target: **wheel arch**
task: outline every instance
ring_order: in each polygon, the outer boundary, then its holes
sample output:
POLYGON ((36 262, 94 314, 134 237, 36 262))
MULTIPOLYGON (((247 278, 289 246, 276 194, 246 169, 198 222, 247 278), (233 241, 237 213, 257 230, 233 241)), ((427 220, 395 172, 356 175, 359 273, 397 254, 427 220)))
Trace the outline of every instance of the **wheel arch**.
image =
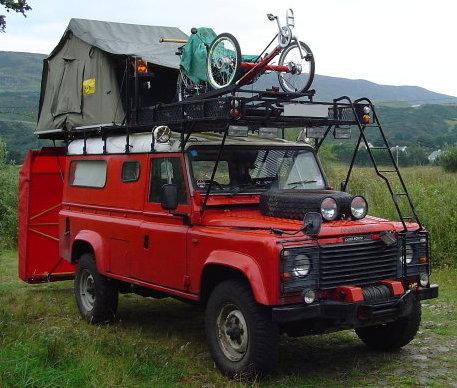
POLYGON ((202 303, 206 303, 213 289, 222 281, 230 279, 241 279, 247 282, 251 289, 254 297, 257 302, 265 305, 269 304, 267 290, 259 267, 257 263, 252 257, 235 252, 218 250, 212 253, 205 262, 200 280, 200 299, 202 303))
POLYGON ((104 245, 102 236, 96 232, 88 230, 81 230, 75 237, 72 244, 71 255, 71 263, 75 265, 83 253, 93 253, 97 267, 100 272, 104 266, 106 258, 104 245))

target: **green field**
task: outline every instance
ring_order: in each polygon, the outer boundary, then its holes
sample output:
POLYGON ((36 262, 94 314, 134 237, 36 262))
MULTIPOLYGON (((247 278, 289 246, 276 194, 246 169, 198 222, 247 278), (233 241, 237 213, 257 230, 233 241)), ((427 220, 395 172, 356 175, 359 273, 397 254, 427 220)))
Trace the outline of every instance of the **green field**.
MULTIPOLYGON (((427 166, 401 168, 401 173, 417 210, 421 222, 429 231, 431 236, 433 265, 437 266, 457 268, 457 173, 445 173, 442 168, 427 166)), ((349 193, 354 194, 360 194, 366 197, 369 207, 369 214, 391 219, 398 219, 392 200, 383 181, 375 175, 373 168, 365 167, 355 167, 353 175, 349 183, 349 193)), ((335 189, 339 189, 339 184, 345 177, 347 167, 324 162, 324 168, 328 174, 329 180, 335 189)), ((400 203, 405 215, 412 213, 404 203, 400 203)), ((393 180, 395 187, 399 183, 393 180)), ((400 193, 398 186, 395 191, 400 193)))
MULTIPOLYGON (((117 320, 112 325, 92 326, 80 319, 74 301, 71 282, 40 285, 27 285, 18 281, 15 252, 0 254, 0 386, 13 387, 69 386, 138 387, 190 385, 202 387, 223 386, 243 386, 241 382, 228 380, 219 374, 211 359, 206 346, 203 327, 203 309, 168 299, 158 301, 133 295, 121 296, 117 320)), ((326 335, 294 339, 283 336, 280 343, 280 361, 277 372, 261 383, 270 386, 390 386, 394 385, 447 386, 454 384, 457 378, 457 270, 434 272, 433 280, 442 286, 440 299, 424 303, 422 328, 414 341, 399 352, 379 353, 369 350, 349 331, 326 335)))

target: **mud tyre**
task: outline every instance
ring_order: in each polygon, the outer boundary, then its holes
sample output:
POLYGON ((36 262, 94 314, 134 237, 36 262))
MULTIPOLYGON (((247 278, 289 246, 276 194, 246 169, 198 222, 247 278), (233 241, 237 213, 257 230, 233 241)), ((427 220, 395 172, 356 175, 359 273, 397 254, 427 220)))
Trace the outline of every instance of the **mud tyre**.
POLYGON ((96 324, 111 322, 114 318, 117 310, 118 302, 118 289, 115 281, 101 275, 97 270, 95 260, 92 253, 84 253, 81 257, 78 263, 74 283, 74 292, 77 306, 82 317, 89 323, 96 324))
POLYGON ((411 342, 416 335, 420 325, 421 319, 421 303, 415 300, 412 310, 410 314, 395 321, 381 325, 354 329, 359 338, 369 347, 376 350, 391 351, 399 349, 411 342))
POLYGON ((277 325, 271 321, 271 310, 256 303, 249 286, 245 281, 237 280, 229 280, 221 283, 215 288, 210 297, 206 309, 205 328, 211 354, 217 366, 225 376, 249 380, 264 376, 274 370, 277 362, 279 333, 277 325))

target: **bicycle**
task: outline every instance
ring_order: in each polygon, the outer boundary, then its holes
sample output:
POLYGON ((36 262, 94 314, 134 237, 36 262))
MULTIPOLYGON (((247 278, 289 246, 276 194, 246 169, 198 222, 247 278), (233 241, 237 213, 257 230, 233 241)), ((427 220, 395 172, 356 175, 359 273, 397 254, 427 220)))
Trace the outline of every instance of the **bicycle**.
POLYGON ((231 33, 223 33, 217 36, 208 49, 207 68, 209 86, 214 89, 222 89, 234 84, 239 87, 251 84, 267 71, 273 71, 278 73, 279 84, 284 92, 302 93, 309 89, 313 81, 315 68, 314 56, 309 46, 293 35, 292 30, 295 26, 294 14, 292 9, 288 9, 286 13, 286 24, 282 26, 277 16, 270 14, 266 15, 271 22, 276 20, 279 31, 261 54, 255 57, 251 56, 242 56, 239 44, 236 38, 231 33), (277 37, 278 44, 271 53, 265 53, 277 37), (278 65, 270 64, 279 54, 278 65))
MULTIPOLYGON (((181 101, 194 96, 208 92, 211 89, 206 81, 198 80, 192 80, 191 75, 188 74, 181 64, 179 70, 176 89, 177 93, 177 100, 181 101)), ((184 44, 177 48, 176 54, 182 59, 184 51, 186 46, 192 38, 199 40, 198 33, 199 35, 199 30, 206 30, 194 28, 191 29, 191 36, 188 40, 184 39, 166 38, 162 38, 158 41, 161 43, 173 43, 184 44)), ((205 53, 208 49, 209 43, 201 42, 205 47, 205 53)), ((215 37, 214 31, 213 33, 215 37)))

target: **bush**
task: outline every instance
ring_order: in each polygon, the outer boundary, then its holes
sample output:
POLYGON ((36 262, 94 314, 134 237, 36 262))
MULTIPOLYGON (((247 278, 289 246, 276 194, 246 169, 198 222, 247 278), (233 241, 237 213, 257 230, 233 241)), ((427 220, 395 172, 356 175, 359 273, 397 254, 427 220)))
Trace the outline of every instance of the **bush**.
POLYGON ((7 164, 8 154, 5 143, 0 138, 0 249, 8 248, 12 248, 16 245, 17 225, 17 182, 18 172, 17 167, 7 164))
POLYGON ((450 172, 457 172, 457 146, 446 148, 440 157, 438 163, 443 167, 445 171, 450 172))

